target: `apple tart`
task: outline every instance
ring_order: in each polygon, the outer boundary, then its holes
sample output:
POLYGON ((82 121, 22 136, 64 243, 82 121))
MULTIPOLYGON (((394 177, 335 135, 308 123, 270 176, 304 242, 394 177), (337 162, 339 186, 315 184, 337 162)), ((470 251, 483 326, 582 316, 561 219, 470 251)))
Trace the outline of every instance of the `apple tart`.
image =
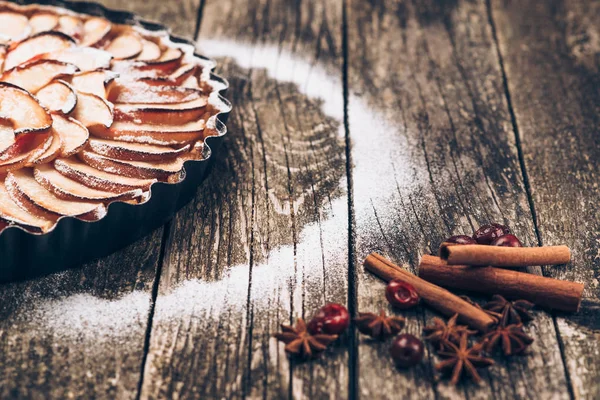
POLYGON ((152 185, 157 182, 179 183, 185 177, 184 162, 205 159, 204 142, 207 137, 225 133, 217 118, 217 114, 229 111, 229 104, 217 93, 225 87, 223 82, 213 80, 210 71, 213 66, 211 62, 194 54, 192 45, 173 42, 165 31, 153 32, 140 25, 117 24, 103 17, 79 13, 53 6, 30 5, 24 6, 0 2, 0 231, 14 224, 31 232, 44 233, 53 229, 60 218, 67 216, 86 221, 95 221, 106 216, 108 204, 117 201, 140 205, 149 199, 152 185))

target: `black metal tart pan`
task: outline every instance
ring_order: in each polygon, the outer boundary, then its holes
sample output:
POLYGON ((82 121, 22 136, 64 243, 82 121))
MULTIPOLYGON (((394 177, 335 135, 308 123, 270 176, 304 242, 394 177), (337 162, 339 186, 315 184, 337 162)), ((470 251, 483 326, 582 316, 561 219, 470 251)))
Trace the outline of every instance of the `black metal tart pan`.
MULTIPOLYGON (((217 135, 205 139, 203 159, 196 161, 187 161, 184 165, 185 178, 179 183, 156 183, 152 185, 150 198, 142 204, 134 205, 122 202, 116 202, 109 204, 107 216, 95 222, 87 222, 71 217, 64 217, 60 219, 54 229, 44 234, 31 233, 17 226, 11 226, 0 232, 0 282, 19 280, 30 278, 69 268, 110 254, 134 242, 170 220, 179 209, 191 200, 210 169, 212 155, 220 147, 226 130, 225 125, 231 106, 220 94, 228 87, 227 81, 211 72, 210 81, 217 87, 216 92, 223 106, 210 122, 217 135)), ((35 2, 36 5, 61 7, 79 13, 104 17, 114 23, 140 26, 152 32, 166 32, 173 43, 194 46, 192 41, 172 35, 168 28, 157 23, 146 21, 134 14, 122 11, 111 10, 97 3, 46 0, 35 2)), ((196 54, 194 55, 203 61, 204 66, 212 71, 216 64, 209 58, 196 54)), ((15 4, 32 4, 20 1, 15 4)))

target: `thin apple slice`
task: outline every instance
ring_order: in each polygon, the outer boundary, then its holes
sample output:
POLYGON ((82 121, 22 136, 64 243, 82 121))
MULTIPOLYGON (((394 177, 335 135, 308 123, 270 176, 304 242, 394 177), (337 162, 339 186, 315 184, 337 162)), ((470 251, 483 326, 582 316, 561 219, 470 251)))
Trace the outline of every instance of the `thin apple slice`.
POLYGON ((84 36, 82 42, 82 46, 91 47, 96 45, 103 41, 103 40, 108 34, 111 30, 112 26, 110 22, 106 19, 98 17, 93 17, 84 22, 83 26, 84 36))
POLYGON ((78 152, 86 146, 89 136, 88 129, 80 122, 76 119, 58 114, 52 114, 53 124, 53 128, 59 135, 63 144, 62 146, 61 153, 62 157, 68 157, 78 152))
POLYGON ((145 39, 141 40, 142 45, 142 49, 141 53, 137 55, 136 60, 141 61, 149 61, 156 60, 160 57, 162 53, 160 47, 155 43, 145 39))
MULTIPOLYGON (((48 32, 41 32, 21 42, 8 52, 5 61, 4 68, 7 70, 12 68, 45 53, 54 52, 59 52, 74 46, 75 44, 73 39, 63 33, 54 31, 48 32)), ((67 62, 69 60, 58 60, 67 62)))
POLYGON ((169 78, 175 81, 178 86, 185 81, 189 77, 194 75, 198 69, 198 66, 194 64, 184 64, 168 76, 169 78))
POLYGON ((109 68, 112 55, 106 51, 94 48, 86 47, 74 47, 52 52, 42 55, 42 58, 49 59, 70 63, 75 65, 82 71, 90 71, 98 69, 109 68))
POLYGON ((78 92, 77 95, 78 100, 74 112, 74 117, 87 127, 99 126, 110 127, 113 122, 113 113, 112 106, 105 99, 93 94, 78 92))
POLYGON ((109 83, 115 79, 118 75, 108 70, 95 70, 93 71, 88 71, 75 74, 71 77, 71 84, 77 91, 87 93, 93 94, 106 99, 107 97, 106 92, 107 92, 106 88, 109 83))
POLYGON ((15 136, 13 123, 8 119, 0 118, 0 156, 14 145, 15 141, 15 136))
POLYGON ((45 133, 30 133, 18 135, 15 140, 15 143, 0 156, 0 174, 25 167, 36 160, 46 152, 51 146, 53 139, 51 132, 45 133))
POLYGON ((77 96, 73 88, 67 83, 62 80, 55 80, 38 91, 36 95, 41 105, 52 111, 62 112, 62 113, 67 114, 74 110, 77 103, 77 96))
POLYGON ((0 82, 0 116, 5 116, 12 121, 16 134, 28 132, 42 131, 51 128, 52 120, 49 114, 30 93, 23 89, 10 83, 4 82, 0 82))
MULTIPOLYGON (((54 133, 50 130, 46 135, 35 134, 42 140, 40 144, 36 146, 33 150, 29 152, 29 156, 28 156, 26 165, 30 166, 36 163, 42 157, 44 157, 47 152, 52 146, 54 139, 54 133), (44 135, 45 139, 41 139, 44 135)), ((10 168, 6 170, 13 170, 10 168)))
POLYGON ((155 105, 150 106, 141 104, 129 105, 131 104, 117 104, 114 109, 115 121, 129 121, 134 122, 139 121, 143 121, 148 124, 166 124, 171 125, 184 124, 204 118, 207 111, 206 105, 207 101, 206 97, 201 99, 193 100, 189 102, 175 104, 155 105))
POLYGON ((22 192, 17 185, 15 180, 11 177, 7 176, 4 183, 10 197, 16 204, 27 212, 36 217, 51 221, 54 223, 60 218, 60 215, 49 211, 37 205, 22 192))
POLYGON ((184 53, 181 49, 175 48, 169 48, 159 59, 155 60, 142 61, 128 60, 115 60, 112 64, 112 70, 116 72, 126 74, 131 76, 146 77, 150 77, 167 76, 179 68, 184 57, 184 53))
POLYGON ((94 201, 109 200, 128 200, 142 196, 142 189, 137 189, 118 192, 113 192, 95 189, 89 187, 67 177, 58 172, 52 165, 45 164, 34 169, 34 177, 38 183, 57 197, 67 200, 90 200, 94 201))
POLYGON ((108 96, 108 100, 114 103, 162 104, 169 104, 187 102, 200 98, 207 97, 199 90, 186 88, 182 88, 177 86, 160 86, 150 85, 140 80, 132 81, 117 79, 111 87, 108 96))
POLYGON ((132 32, 128 32, 120 35, 113 39, 105 48, 105 50, 112 54, 115 60, 121 60, 134 58, 142 52, 143 46, 140 37, 132 32))
POLYGON ((9 172, 6 179, 6 184, 9 185, 34 204, 46 210, 60 215, 71 216, 78 216, 94 212, 105 206, 101 202, 93 201, 76 201, 60 199, 51 193, 36 181, 30 168, 24 168, 16 171, 9 172))
POLYGON ((35 160, 29 163, 34 164, 42 164, 50 162, 56 158, 61 155, 61 151, 64 144, 62 139, 57 131, 53 127, 52 132, 52 140, 51 144, 46 151, 42 154, 35 160))
POLYGON ((174 158, 189 151, 191 145, 186 145, 175 148, 167 146, 160 146, 109 140, 93 138, 89 139, 89 148, 96 153, 111 158, 132 161, 160 161, 174 158))
POLYGON ((6 36, 12 41, 17 41, 22 39, 26 37, 30 34, 31 30, 28 18, 24 15, 13 12, 8 12, 0 12, 0 35, 6 36))
POLYGON ((43 12, 35 14, 29 19, 29 24, 32 29, 32 34, 36 34, 41 32, 50 31, 58 26, 58 16, 55 14, 43 12))
POLYGON ((84 150, 78 154, 78 157, 87 164, 95 168, 103 171, 140 179, 153 179, 166 180, 171 176, 180 173, 183 167, 183 161, 177 158, 172 160, 148 162, 142 161, 129 161, 114 159, 84 150))
POLYGON ((0 181, 0 217, 11 222, 30 227, 33 227, 45 232, 51 229, 54 224, 54 220, 50 219, 46 219, 40 216, 30 213, 20 206, 11 198, 3 181, 0 181))
POLYGON ((53 60, 38 60, 22 66, 15 67, 5 72, 0 78, 1 81, 8 82, 18 86, 26 90, 31 93, 35 93, 56 78, 65 75, 70 75, 75 73, 79 70, 75 65, 53 60))
POLYGON ((158 181, 155 179, 137 179, 109 173, 92 167, 80 161, 72 159, 58 159, 54 161, 54 166, 56 170, 65 176, 71 179, 79 182, 91 188, 117 193, 121 193, 137 189, 141 189, 144 191, 148 191, 153 183, 158 181))
POLYGON ((94 129, 93 134, 98 137, 128 142, 171 146, 185 144, 203 139, 205 125, 203 120, 179 126, 142 125, 129 122, 115 122, 110 129, 94 129))
POLYGON ((83 24, 80 18, 70 15, 60 15, 58 23, 58 30, 73 38, 77 41, 80 41, 83 36, 83 24))

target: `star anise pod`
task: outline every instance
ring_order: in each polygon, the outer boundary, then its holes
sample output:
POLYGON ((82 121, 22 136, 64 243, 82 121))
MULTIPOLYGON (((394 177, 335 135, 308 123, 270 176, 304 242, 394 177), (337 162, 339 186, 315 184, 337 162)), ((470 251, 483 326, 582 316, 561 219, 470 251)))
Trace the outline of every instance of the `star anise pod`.
POLYGON ((359 313, 359 317, 355 318, 355 322, 359 331, 376 339, 383 340, 398 333, 405 325, 405 318, 396 316, 387 316, 384 310, 381 310, 379 314, 369 313, 359 313))
POLYGON ((500 321, 501 317, 501 313, 500 313, 482 308, 479 304, 473 301, 470 297, 463 295, 459 296, 459 297, 475 307, 483 311, 494 319, 497 323, 500 321))
POLYGON ((438 344, 440 351, 444 350, 446 342, 458 343, 462 334, 470 335, 476 333, 476 331, 469 330, 467 326, 461 325, 457 325, 458 314, 453 315, 446 324, 442 319, 436 317, 432 319, 434 324, 426 326, 423 330, 425 335, 424 339, 431 342, 434 344, 438 344))
POLYGON ((534 340, 525 333, 522 327, 522 324, 514 324, 506 326, 499 326, 484 335, 482 339, 485 349, 488 353, 492 353, 496 347, 501 347, 505 356, 513 355, 522 353, 534 340))
POLYGON ((501 315, 500 320, 500 325, 503 326, 528 322, 532 320, 534 316, 529 312, 534 306, 534 304, 526 300, 507 301, 502 295, 494 295, 491 301, 484 305, 483 309, 502 314, 501 315))
POLYGON ((305 359, 310 359, 318 353, 325 350, 329 344, 336 340, 338 337, 337 335, 319 334, 311 335, 307 330, 306 324, 302 318, 298 318, 295 327, 285 325, 281 325, 282 332, 274 335, 276 339, 285 343, 285 351, 290 354, 305 359))
POLYGON ((465 373, 478 383, 482 380, 476 369, 482 367, 487 367, 494 364, 493 360, 481 355, 483 343, 478 343, 469 348, 468 343, 468 335, 464 332, 460 338, 458 345, 448 340, 445 344, 445 350, 438 353, 438 355, 446 359, 435 365, 436 370, 445 373, 451 373, 451 382, 455 385, 458 383, 461 377, 465 373))

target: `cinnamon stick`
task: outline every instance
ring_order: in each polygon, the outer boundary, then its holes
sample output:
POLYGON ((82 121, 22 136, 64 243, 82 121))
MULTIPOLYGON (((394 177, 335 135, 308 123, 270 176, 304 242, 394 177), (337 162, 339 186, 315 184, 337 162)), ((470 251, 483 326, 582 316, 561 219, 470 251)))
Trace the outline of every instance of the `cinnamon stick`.
POLYGON ((419 267, 419 276, 428 281, 445 287, 489 294, 498 294, 508 298, 529 300, 535 304, 547 308, 571 312, 578 311, 581 301, 584 285, 580 283, 554 279, 532 274, 499 268, 458 265, 449 265, 439 257, 424 255, 421 260, 419 267))
POLYGON ((485 332, 496 322, 486 313, 462 299, 446 290, 422 279, 394 264, 389 260, 376 253, 372 253, 364 260, 364 265, 366 269, 386 281, 394 279, 399 279, 414 286, 423 301, 441 313, 449 317, 455 314, 459 314, 459 320, 473 328, 485 332))
POLYGON ((440 257, 448 262, 449 265, 472 265, 487 266, 510 267, 519 267, 541 265, 549 265, 564 264, 570 262, 570 249, 566 246, 523 247, 507 247, 484 245, 458 245, 450 243, 442 243, 440 250, 440 257))

